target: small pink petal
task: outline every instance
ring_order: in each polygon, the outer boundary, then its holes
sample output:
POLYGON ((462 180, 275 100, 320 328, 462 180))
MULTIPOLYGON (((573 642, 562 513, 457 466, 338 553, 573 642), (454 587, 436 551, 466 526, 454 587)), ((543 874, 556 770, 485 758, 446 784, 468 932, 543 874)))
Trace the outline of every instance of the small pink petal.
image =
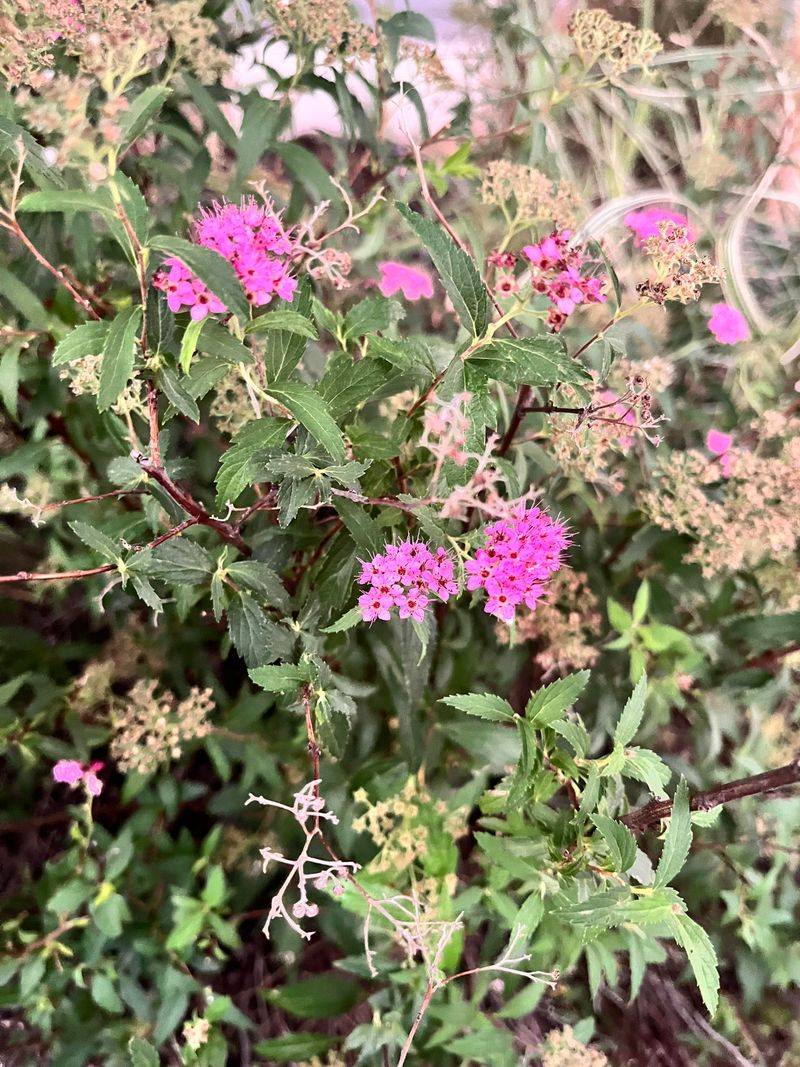
POLYGON ((75 760, 59 760, 54 766, 52 770, 52 777, 56 782, 74 785, 78 783, 83 776, 83 769, 80 763, 75 760))
POLYGON ((733 441, 732 436, 716 429, 712 428, 708 432, 706 440, 706 446, 708 450, 714 454, 719 456, 724 454, 732 447, 733 441))
POLYGON ((92 770, 88 770, 84 775, 84 783, 86 788, 90 795, 95 796, 99 795, 102 791, 103 785, 100 779, 92 770))
POLYGON ((749 340, 751 335, 747 321, 742 313, 736 308, 726 303, 718 303, 712 306, 712 314, 708 322, 709 329, 714 335, 717 341, 723 344, 734 344, 738 342, 749 340))
POLYGON ((414 301, 423 297, 429 298, 433 296, 434 292, 432 279, 428 273, 420 269, 412 268, 400 263, 390 261, 377 264, 382 275, 378 287, 383 296, 390 297, 400 290, 408 301, 414 301))

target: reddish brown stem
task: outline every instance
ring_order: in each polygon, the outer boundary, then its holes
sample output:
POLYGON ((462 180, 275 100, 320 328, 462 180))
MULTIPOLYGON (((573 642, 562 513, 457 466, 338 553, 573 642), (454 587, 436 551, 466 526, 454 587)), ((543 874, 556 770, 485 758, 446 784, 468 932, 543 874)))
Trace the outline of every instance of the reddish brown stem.
MULTIPOLYGON (((0 575, 0 584, 34 581, 53 581, 78 579, 104 573, 108 573, 117 569, 117 563, 109 563, 98 567, 59 572, 36 572, 20 571, 12 575, 0 575)), ((198 520, 193 518, 184 521, 158 537, 143 547, 151 549, 181 534, 187 529, 196 524, 198 520)))
MULTIPOLYGON (((706 811, 718 806, 750 796, 767 794, 800 783, 800 759, 796 759, 783 767, 737 780, 694 794, 691 799, 691 809, 697 811, 706 811)), ((627 814, 620 821, 635 833, 639 833, 657 824, 663 819, 669 817, 672 807, 672 802, 668 800, 654 801, 627 814)))
POLYGON ((222 539, 233 545, 245 556, 251 556, 251 550, 232 523, 211 516, 208 512, 192 495, 189 491, 182 488, 175 483, 160 464, 138 452, 133 452, 132 457, 146 474, 159 484, 178 505, 199 524, 214 529, 222 539))

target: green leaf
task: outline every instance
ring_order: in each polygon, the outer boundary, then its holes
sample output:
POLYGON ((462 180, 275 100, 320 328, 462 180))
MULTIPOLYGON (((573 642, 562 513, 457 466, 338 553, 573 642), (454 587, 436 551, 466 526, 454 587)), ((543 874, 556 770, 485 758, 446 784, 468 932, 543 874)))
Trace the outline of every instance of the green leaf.
POLYGON ((343 615, 334 623, 326 627, 322 628, 320 632, 328 634, 343 632, 352 628, 362 622, 362 615, 360 610, 357 606, 352 608, 343 615))
POLYGON ((119 313, 112 321, 108 329, 103 349, 97 401, 99 410, 106 410, 117 400, 132 376, 136 351, 136 336, 143 310, 137 305, 119 313))
POLYGON ((365 506, 344 497, 336 496, 333 503, 345 526, 355 542, 360 551, 371 556, 379 553, 384 547, 385 539, 378 524, 367 513, 365 506))
MULTIPOLYGON (((270 383, 286 379, 301 360, 307 347, 307 335, 296 330, 292 331, 283 328, 267 331, 263 362, 268 388, 270 383)), ((312 291, 310 283, 307 278, 302 278, 294 302, 294 306, 291 312, 278 311, 271 313, 281 316, 285 314, 296 315, 301 321, 308 320, 312 305, 312 291)))
POLYGON ((228 329, 207 317, 203 321, 205 325, 197 338, 197 347, 200 351, 218 358, 232 365, 243 363, 247 365, 253 363, 253 356, 249 349, 240 341, 231 334, 228 329))
POLYGON ((53 212, 68 213, 78 211, 96 211, 111 217, 117 217, 110 201, 95 193, 84 190, 62 189, 58 190, 45 190, 31 193, 21 199, 16 210, 21 213, 44 213, 53 212))
POLYGON ((243 323, 249 320, 250 309, 241 284, 231 264, 215 251, 192 243, 182 238, 170 236, 157 236, 150 239, 149 246, 156 251, 178 259, 204 282, 208 289, 218 297, 243 323))
POLYGON ((290 602, 288 593, 280 578, 273 568, 262 562, 253 560, 244 560, 227 565, 226 569, 227 573, 235 582, 258 594, 271 605, 283 611, 288 611, 290 602))
POLYGON ((336 1017, 350 1011, 354 1005, 364 998, 364 992, 358 984, 338 974, 322 974, 294 983, 288 983, 266 993, 267 1000, 282 1010, 300 1018, 309 1019, 324 1019, 336 1017))
POLYGON ((525 716, 532 725, 538 728, 542 728, 563 717, 564 713, 572 706, 589 681, 590 675, 589 670, 582 670, 555 681, 539 690, 530 697, 525 710, 525 716))
POLYGON ((211 130, 215 132, 227 146, 235 152, 237 151, 239 138, 222 112, 217 102, 207 88, 195 78, 184 71, 183 78, 189 90, 189 98, 202 114, 211 130))
POLYGON ((664 787, 671 777, 671 771, 661 758, 650 750, 634 747, 626 750, 626 758, 620 772, 625 776, 643 782, 656 797, 662 798, 666 797, 664 787))
POLYGON ((46 162, 42 146, 22 127, 16 124, 3 115, 0 115, 0 159, 19 159, 21 144, 24 171, 41 187, 50 187, 63 188, 65 183, 61 174, 46 162))
POLYGON ((377 333, 388 329, 402 317, 404 313, 400 303, 379 295, 366 298, 349 309, 346 313, 344 327, 344 336, 345 340, 364 337, 367 333, 377 333))
POLYGON ((294 644, 294 639, 289 631, 269 621, 256 601, 247 593, 239 592, 228 608, 228 623, 233 644, 248 666, 255 667, 290 655, 294 644))
POLYGON ((176 410, 195 423, 200 423, 200 414, 198 406, 195 400, 186 390, 173 371, 168 367, 163 366, 158 373, 158 383, 164 394, 176 410))
POLYGON ((129 106, 121 115, 119 121, 121 132, 118 149, 120 155, 143 133, 149 123, 161 109, 171 92, 169 87, 161 85, 152 85, 145 89, 132 100, 129 106))
POLYGON ((109 326, 108 322, 89 322, 75 327, 54 349, 52 362, 55 367, 91 355, 98 355, 102 353, 105 347, 105 342, 109 326))
POLYGON ((607 816, 597 814, 591 816, 591 820, 600 833, 609 849, 614 869, 621 873, 626 872, 635 861, 637 848, 635 837, 627 827, 607 816))
POLYGON ((207 320, 205 319, 191 320, 183 332, 181 340, 180 352, 178 361, 180 368, 186 375, 190 368, 202 330, 207 320))
POLYGON ((561 337, 549 336, 540 336, 531 338, 506 338, 494 340, 478 349, 468 358, 467 363, 489 376, 509 384, 518 385, 546 386, 560 382, 565 383, 580 384, 588 380, 589 376, 585 368, 570 356, 561 337))
POLYGON ((280 309, 265 313, 252 320, 246 327, 245 333, 260 333, 275 330, 282 330, 315 341, 318 337, 316 329, 312 321, 305 316, 295 311, 287 309, 280 309))
POLYGON ((719 977, 716 953, 708 934, 693 920, 686 913, 673 913, 665 919, 674 938, 686 953, 704 1003, 710 1015, 716 1013, 719 997, 719 977))
POLYGON ((396 204, 398 211, 414 230, 430 255, 459 318, 466 329, 476 338, 484 335, 489 319, 489 296, 472 258, 458 246, 440 226, 411 210, 406 204, 396 204))
POLYGON ((213 561, 208 552, 195 542, 182 537, 173 539, 154 549, 139 554, 131 564, 132 570, 134 564, 149 575, 176 584, 203 584, 209 581, 215 569, 213 561))
POLYGON ((50 315, 36 294, 12 272, 0 266, 0 294, 35 330, 47 330, 50 322, 50 315))
POLYGON ((633 618, 627 610, 613 598, 609 597, 607 600, 607 611, 610 624, 613 628, 621 633, 626 633, 633 627, 633 618))
POLYGON ((202 901, 211 908, 217 908, 224 902, 226 891, 225 877, 222 868, 218 866, 214 866, 210 868, 207 877, 206 884, 202 892, 202 901))
POLYGON ((341 196, 338 189, 333 184, 326 169, 313 154, 299 144, 290 142, 279 142, 274 147, 275 152, 295 178, 305 190, 309 200, 315 204, 323 200, 341 203, 341 196))
POLYGON ((282 664, 277 666, 264 666, 249 670, 248 674, 254 683, 269 692, 277 692, 281 693, 296 689, 307 679, 307 671, 299 666, 291 664, 282 664))
POLYGON ((92 979, 91 986, 91 996, 95 1003, 105 1011, 114 1014, 123 1014, 124 1006, 110 979, 105 974, 95 974, 92 979))
POLYGON ((120 556, 120 549, 116 543, 100 531, 84 522, 77 520, 69 522, 69 526, 80 540, 91 549, 99 554, 109 562, 115 562, 120 556))
POLYGON ((616 727, 614 735, 614 740, 616 744, 623 747, 629 744, 638 730, 644 715, 648 681, 646 674, 642 673, 631 696, 626 703, 616 727))
POLYGON ((269 395, 282 405, 288 409, 291 413, 328 452, 331 456, 342 463, 347 460, 344 438, 320 396, 304 383, 296 382, 284 382, 279 384, 270 384, 268 388, 269 395))
POLYGON ((685 779, 681 778, 674 797, 668 828, 665 835, 660 859, 655 874, 655 886, 664 886, 669 884, 684 866, 691 846, 692 838, 692 828, 690 811, 689 790, 685 779))
POLYGON ((513 722, 516 717, 512 706, 502 697, 488 693, 482 694, 466 694, 456 695, 440 698, 439 702, 447 704, 461 711, 485 720, 513 722))
POLYGON ((264 458, 273 451, 280 448, 285 441, 290 425, 286 419, 264 418, 245 425, 235 436, 222 458, 216 478, 217 494, 217 506, 222 509, 227 502, 234 504, 245 489, 261 476, 264 458))
POLYGON ((313 1033, 296 1033, 260 1041, 253 1046, 255 1052, 260 1056, 264 1057, 267 1063, 294 1063, 310 1059, 315 1056, 323 1055, 337 1044, 341 1039, 313 1033))
POLYGON ((129 1041, 127 1046, 129 1061, 129 1067, 159 1067, 160 1061, 158 1053, 151 1043, 139 1037, 132 1037, 129 1041))

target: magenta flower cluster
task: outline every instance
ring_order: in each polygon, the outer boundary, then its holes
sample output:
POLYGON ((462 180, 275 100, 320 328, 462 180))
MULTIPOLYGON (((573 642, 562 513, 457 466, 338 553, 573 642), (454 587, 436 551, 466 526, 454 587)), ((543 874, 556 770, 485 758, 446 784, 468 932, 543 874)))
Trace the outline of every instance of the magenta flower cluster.
POLYGON ((589 276, 582 274, 588 258, 584 249, 570 243, 572 235, 568 229, 554 232, 537 244, 524 246, 522 251, 533 266, 531 282, 533 290, 547 296, 553 305, 549 312, 548 323, 555 332, 559 331, 569 315, 581 304, 605 302, 607 298, 603 290, 606 279, 604 275, 589 276))
POLYGON ((467 586, 468 590, 485 589, 487 599, 484 610, 506 622, 513 621, 517 607, 523 605, 532 610, 545 590, 545 583, 561 566, 568 539, 564 523, 551 517, 539 507, 520 508, 512 517, 490 524, 485 531, 485 544, 465 565, 468 576, 467 586))
MULTIPOLYGON (((218 253, 231 263, 245 291, 248 301, 254 306, 266 305, 276 295, 287 301, 292 300, 298 282, 288 274, 293 246, 274 209, 268 204, 259 204, 251 196, 238 204, 216 202, 197 219, 194 226, 194 242, 218 253)), ((224 313, 229 309, 179 258, 169 257, 154 280, 154 285, 166 293, 168 306, 174 313, 189 307, 191 318, 196 321, 204 318, 210 313, 224 313)))
POLYGON ((101 762, 94 762, 85 766, 78 761, 61 759, 52 767, 52 776, 55 782, 76 786, 82 782, 90 796, 98 796, 102 790, 103 785, 97 773, 105 765, 101 762))
POLYGON ((390 620, 393 610, 397 609, 400 618, 422 621, 432 595, 446 602, 450 595, 458 593, 458 586, 454 578, 454 564, 447 552, 441 547, 434 553, 422 542, 406 540, 396 545, 387 545, 385 551, 362 563, 358 583, 369 587, 359 598, 358 604, 364 621, 390 620))

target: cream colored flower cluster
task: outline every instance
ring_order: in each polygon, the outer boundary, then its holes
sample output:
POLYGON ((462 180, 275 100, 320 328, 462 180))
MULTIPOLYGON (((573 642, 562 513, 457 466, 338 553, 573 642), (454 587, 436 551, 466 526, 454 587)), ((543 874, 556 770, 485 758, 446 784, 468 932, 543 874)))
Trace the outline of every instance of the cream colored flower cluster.
POLYGON ((110 747, 111 756, 122 772, 150 773, 160 766, 180 757, 185 743, 207 736, 211 730, 210 715, 214 707, 211 690, 192 687, 188 696, 180 702, 170 691, 158 692, 158 681, 141 679, 136 683, 115 711, 114 720, 115 734, 110 747))
POLYGON ((613 74, 618 75, 636 67, 646 67, 662 49, 663 45, 660 37, 650 29, 638 30, 632 24, 614 19, 608 12, 602 9, 589 9, 576 12, 571 18, 568 30, 577 50, 589 67, 597 62, 609 67, 613 74))
POLYGON ((484 203, 508 211, 512 201, 516 208, 516 224, 529 225, 539 222, 551 221, 560 229, 574 226, 579 215, 580 201, 576 190, 568 181, 552 179, 534 167, 499 159, 488 163, 481 186, 481 196, 484 203))

